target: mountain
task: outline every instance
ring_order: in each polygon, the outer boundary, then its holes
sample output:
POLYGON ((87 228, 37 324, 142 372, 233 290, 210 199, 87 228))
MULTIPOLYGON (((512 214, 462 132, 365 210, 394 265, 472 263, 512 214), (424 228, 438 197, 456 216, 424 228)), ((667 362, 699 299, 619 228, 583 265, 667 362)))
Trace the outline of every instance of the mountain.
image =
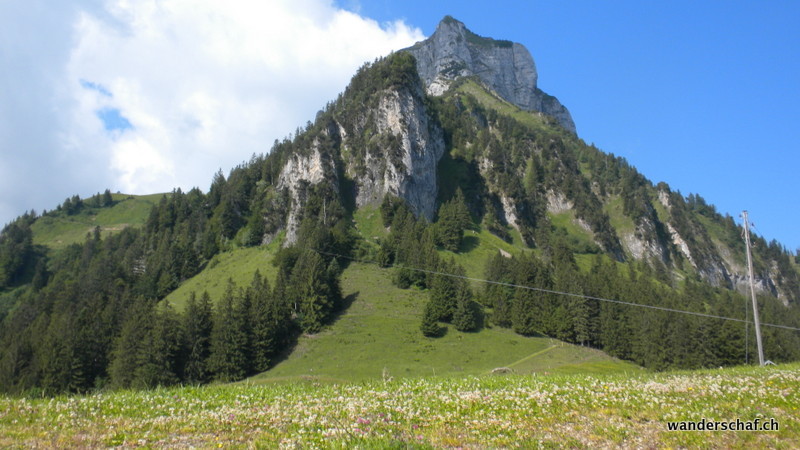
MULTIPOLYGON (((26 214, 2 230, 0 243, 0 391, 81 392, 105 386, 121 388, 237 380, 270 370, 277 374, 299 376, 316 366, 341 379, 359 355, 386 352, 415 362, 391 361, 392 371, 406 365, 419 374, 436 355, 450 354, 449 373, 480 372, 507 359, 501 354, 481 355, 476 349, 533 356, 536 352, 475 345, 516 333, 522 345, 541 346, 544 337, 575 344, 558 351, 565 362, 592 358, 610 367, 623 367, 613 356, 654 370, 742 364, 754 344, 746 327, 745 266, 741 228, 698 195, 685 196, 662 182, 655 186, 626 161, 584 143, 574 131, 565 108, 542 107, 532 57, 521 45, 479 37, 448 16, 430 39, 362 66, 342 93, 319 112, 314 122, 225 174, 214 174, 209 192, 176 190, 157 199, 145 214, 141 202, 105 194, 82 200, 75 195, 49 214, 26 214), (324 354, 317 365, 302 356, 324 354), (601 358, 584 347, 606 352, 601 358), (101 226, 86 235, 91 222, 101 226)), ((771 324, 800 328, 800 267, 780 244, 755 236, 753 242, 766 354, 774 361, 800 360, 800 337, 771 324)), ((363 360, 353 367, 367 373, 363 360)))
POLYGON ((545 93, 537 87, 538 75, 534 61, 528 50, 521 44, 503 40, 496 40, 479 36, 467 29, 464 24, 450 16, 446 16, 439 24, 434 34, 427 39, 405 50, 416 58, 419 75, 425 84, 427 92, 432 95, 440 95, 447 91, 452 82, 460 78, 475 76, 491 90, 504 99, 524 110, 535 111, 554 117, 563 128, 575 133, 575 125, 569 112, 556 98, 545 93))
MULTIPOLYGON (((340 172, 351 181, 356 207, 379 203, 386 193, 403 198, 415 213, 433 221, 437 205, 454 193, 454 186, 441 186, 441 178, 451 174, 434 172, 435 163, 466 172, 471 178, 459 187, 471 194, 470 205, 474 214, 518 231, 527 245, 535 245, 534 230, 548 227, 550 217, 566 221, 567 228, 620 261, 647 261, 674 271, 674 277, 694 273, 715 286, 746 290, 746 275, 741 231, 731 217, 723 217, 699 195, 684 197, 663 183, 655 186, 622 159, 604 153, 578 139, 568 110, 536 87, 537 73, 529 52, 520 44, 478 37, 457 20, 445 16, 431 37, 393 56, 392 67, 362 69, 345 92, 315 126, 321 130, 308 150, 297 152, 284 166, 277 187, 288 189, 290 206, 287 224, 276 224, 270 235, 285 227, 289 244, 294 242, 304 199, 295 186, 331 180, 331 189, 342 189, 340 172), (426 103, 424 91, 434 95, 440 106, 435 113, 426 103), (414 55, 417 75, 404 54, 414 55), (524 111, 539 111, 542 115, 526 115, 524 111), (332 147, 327 152, 320 146, 325 142, 332 147), (529 136, 510 135, 505 130, 529 136), (534 189, 521 182, 537 184, 534 189), (539 101, 546 96, 552 103, 539 101)), ((768 243, 761 241, 757 259, 757 290, 779 297, 785 304, 800 299, 800 278, 791 256, 776 242, 768 243)))

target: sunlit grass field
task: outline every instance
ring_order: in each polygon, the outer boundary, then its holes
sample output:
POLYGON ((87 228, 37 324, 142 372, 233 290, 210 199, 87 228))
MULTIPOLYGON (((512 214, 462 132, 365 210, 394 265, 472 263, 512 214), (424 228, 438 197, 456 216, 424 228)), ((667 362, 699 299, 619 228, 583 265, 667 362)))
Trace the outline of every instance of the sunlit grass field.
POLYGON ((251 382, 265 383, 280 380, 304 378, 325 381, 356 381, 387 377, 462 376, 487 374, 498 368, 509 368, 515 373, 576 373, 636 372, 644 370, 634 364, 611 357, 600 351, 541 337, 526 337, 498 327, 484 329, 476 333, 459 332, 449 325, 446 334, 439 338, 425 338, 420 331, 421 315, 429 293, 418 289, 399 289, 391 284, 392 270, 381 269, 372 264, 354 263, 349 265, 342 275, 342 290, 349 304, 344 313, 318 334, 301 336, 289 355, 270 370, 251 378, 251 382))
POLYGON ((136 196, 121 194, 112 194, 115 203, 112 207, 98 208, 87 207, 75 215, 67 215, 61 212, 39 218, 32 226, 34 243, 54 249, 59 249, 74 243, 82 243, 95 227, 99 227, 103 237, 120 231, 129 226, 142 226, 146 221, 153 206, 157 204, 165 194, 156 194, 141 196, 136 196))
POLYGON ((588 375, 507 375, 376 380, 354 383, 323 383, 304 381, 252 385, 242 384, 99 393, 82 397, 60 397, 53 399, 0 398, 0 446, 55 447, 156 447, 409 448, 472 447, 476 448, 562 446, 582 448, 615 447, 793 448, 800 446, 800 364, 764 368, 750 367, 689 372, 588 375), (667 421, 734 420, 777 420, 778 431, 667 431, 667 421))

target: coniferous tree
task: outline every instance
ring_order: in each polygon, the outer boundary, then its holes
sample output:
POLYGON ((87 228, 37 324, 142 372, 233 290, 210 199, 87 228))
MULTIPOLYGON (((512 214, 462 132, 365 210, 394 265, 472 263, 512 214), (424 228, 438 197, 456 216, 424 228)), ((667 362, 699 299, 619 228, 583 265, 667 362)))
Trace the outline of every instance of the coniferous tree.
POLYGON ((455 252, 458 251, 463 235, 463 230, 461 230, 455 217, 455 213, 450 202, 441 205, 438 215, 438 219, 435 225, 437 244, 447 250, 455 252))
POLYGON ((400 206, 403 201, 397 197, 387 194, 383 199, 380 207, 380 211, 382 222, 384 227, 390 227, 393 222, 395 213, 400 206))
POLYGON ((253 361, 252 368, 254 372, 263 372, 269 368, 273 358, 282 350, 289 337, 291 320, 291 312, 284 298, 276 297, 270 287, 268 280, 257 272, 251 286, 253 291, 252 318, 253 346, 253 361))
POLYGON ((252 366, 254 353, 253 348, 254 339, 253 334, 253 319, 252 314, 253 310, 252 306, 255 293, 251 286, 246 289, 239 288, 234 307, 234 312, 236 321, 239 325, 239 331, 243 336, 243 342, 240 348, 244 358, 244 364, 243 369, 246 375, 252 373, 252 366))
MULTIPOLYGON (((432 278, 430 290, 430 303, 432 312, 438 321, 451 322, 457 305, 456 300, 458 297, 458 285, 456 279, 447 275, 435 274, 432 278)), ((443 262, 438 271, 442 273, 454 273, 456 270, 456 263, 451 259, 450 262, 443 262)))
POLYGON ((152 313, 153 324, 148 330, 139 348, 134 371, 133 387, 146 388, 176 384, 180 379, 182 372, 180 357, 180 350, 183 337, 181 333, 180 318, 168 302, 152 313))
POLYGON ((451 201, 453 204, 453 215, 459 227, 463 230, 468 229, 472 224, 472 219, 463 193, 460 187, 456 191, 454 197, 451 201))
MULTIPOLYGON (((517 332, 524 335, 544 334, 546 330, 545 318, 549 316, 548 306, 552 305, 551 294, 546 293, 533 289, 517 288, 513 300, 512 321, 513 329, 517 332)), ((551 278, 544 265, 534 257, 523 255, 515 259, 515 269, 514 274, 515 284, 526 287, 547 289, 551 288, 551 278)))
POLYGON ((19 219, 5 227, 0 234, 0 289, 15 284, 20 281, 27 265, 33 255, 33 235, 27 220, 19 219))
POLYGON ((211 337, 211 351, 209 359, 209 367, 215 379, 226 382, 239 380, 245 377, 247 364, 245 351, 247 344, 247 336, 241 328, 243 318, 238 315, 236 288, 233 280, 229 278, 225 293, 214 312, 214 324, 211 337))
MULTIPOLYGON (((512 325, 512 316, 514 292, 514 288, 510 286, 493 283, 489 283, 485 285, 483 296, 483 301, 484 305, 493 308, 491 319, 492 323, 505 328, 510 328, 512 325)), ((487 260, 485 272, 485 276, 487 280, 503 283, 513 283, 512 270, 513 260, 505 257, 498 251, 493 257, 487 260)))
POLYGON ((257 270, 251 283, 249 290, 252 296, 251 313, 249 317, 252 334, 252 346, 251 365, 254 372, 261 372, 267 370, 270 364, 270 358, 276 348, 274 324, 271 319, 271 308, 273 300, 268 280, 257 270))
POLYGON ((139 358, 143 343, 147 342, 153 326, 153 314, 152 307, 145 302, 140 301, 130 310, 125 321, 122 326, 121 332, 115 343, 109 370, 111 385, 118 388, 128 388, 133 386, 136 381, 136 371, 140 362, 139 358))
POLYGON ((37 355, 37 366, 39 370, 40 385, 45 392, 53 394, 66 391, 78 391, 83 382, 80 370, 75 366, 76 361, 74 347, 74 340, 75 326, 73 318, 65 315, 51 315, 49 326, 41 341, 41 350, 37 355))
POLYGON ((334 308, 333 293, 329 284, 329 279, 324 260, 316 251, 305 251, 300 256, 292 272, 288 293, 290 298, 297 304, 299 323, 305 333, 318 333, 329 317, 334 308))
POLYGON ((35 269, 33 278, 31 282, 33 289, 37 291, 43 288, 48 282, 50 274, 47 268, 47 260, 44 258, 42 258, 37 261, 35 269))
POLYGON ((555 337, 569 342, 585 344, 590 340, 591 327, 590 306, 587 299, 576 296, 583 295, 582 277, 574 258, 572 251, 562 239, 558 238, 553 240, 552 260, 553 266, 554 289, 557 291, 577 295, 575 296, 562 296, 558 298, 555 313, 555 337))
POLYGON ((439 337, 443 334, 444 328, 439 325, 436 309, 433 306, 431 301, 429 301, 424 308, 420 329, 424 336, 429 337, 439 337))
POLYGON ((209 381, 208 359, 210 355, 211 336, 213 328, 213 315, 212 306, 209 294, 205 291, 198 303, 194 290, 190 295, 184 315, 184 338, 186 354, 185 358, 184 379, 190 383, 204 383, 209 381))
POLYGON ((106 189, 103 194, 101 202, 101 206, 105 207, 109 207, 113 205, 114 201, 111 193, 109 189, 106 189))
POLYGON ((340 310, 343 306, 344 301, 340 281, 340 277, 342 269, 337 258, 333 257, 326 268, 326 282, 328 286, 328 294, 332 304, 334 312, 340 310))
POLYGON ((475 331, 479 329, 480 312, 476 303, 472 301, 472 297, 467 285, 466 289, 459 287, 458 297, 456 301, 457 305, 453 317, 453 325, 458 331, 467 332, 475 331))

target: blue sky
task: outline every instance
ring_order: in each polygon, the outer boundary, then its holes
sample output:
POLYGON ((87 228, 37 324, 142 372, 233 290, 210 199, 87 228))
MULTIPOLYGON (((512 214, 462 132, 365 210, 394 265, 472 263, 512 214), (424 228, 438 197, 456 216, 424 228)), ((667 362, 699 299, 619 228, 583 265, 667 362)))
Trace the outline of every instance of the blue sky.
POLYGON ((684 194, 696 193, 734 217, 747 208, 758 233, 794 249, 800 247, 800 204, 794 173, 800 165, 798 153, 800 89, 800 2, 787 2, 496 1, 475 3, 443 1, 276 0, 269 2, 193 0, 130 3, 122 0, 80 0, 54 3, 44 0, 12 0, 0 3, 0 162, 0 224, 30 209, 51 209, 72 193, 87 196, 106 189, 138 194, 168 191, 174 187, 206 189, 216 169, 228 170, 315 117, 314 113, 341 91, 358 65, 430 35, 443 15, 451 14, 477 34, 520 42, 532 52, 539 74, 539 86, 571 109, 580 137, 606 151, 623 156, 654 182, 664 181, 684 194))

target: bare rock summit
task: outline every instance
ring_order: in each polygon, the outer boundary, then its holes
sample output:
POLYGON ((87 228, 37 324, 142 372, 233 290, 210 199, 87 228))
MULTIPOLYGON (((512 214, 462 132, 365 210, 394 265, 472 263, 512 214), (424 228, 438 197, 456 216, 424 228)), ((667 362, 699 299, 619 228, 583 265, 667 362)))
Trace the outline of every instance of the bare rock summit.
POLYGON ((523 45, 509 41, 492 39, 479 36, 467 29, 464 24, 450 16, 446 16, 439 24, 433 35, 405 50, 416 58, 418 72, 426 87, 426 91, 432 95, 441 95, 447 90, 452 82, 461 77, 476 76, 491 89, 504 99, 525 110, 539 112, 554 117, 560 125, 571 132, 576 133, 575 125, 569 112, 556 98, 545 93, 537 87, 538 75, 534 61, 530 53, 523 45))

